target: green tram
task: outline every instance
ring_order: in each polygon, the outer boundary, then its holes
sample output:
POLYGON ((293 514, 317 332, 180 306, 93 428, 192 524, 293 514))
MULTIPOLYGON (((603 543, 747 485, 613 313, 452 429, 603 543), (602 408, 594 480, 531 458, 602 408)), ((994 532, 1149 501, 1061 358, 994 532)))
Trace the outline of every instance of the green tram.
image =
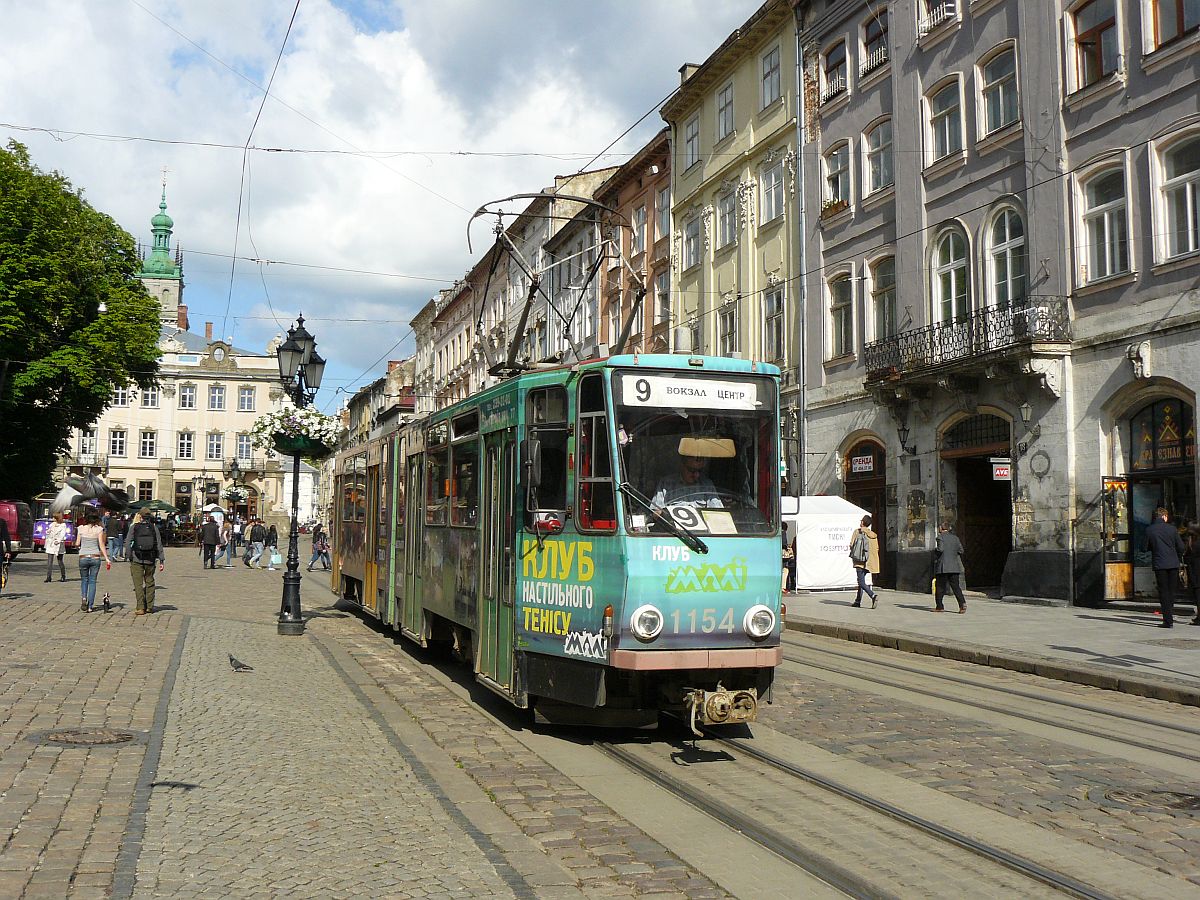
POLYGON ((661 712, 706 725, 754 721, 781 659, 778 367, 736 359, 680 355, 620 355, 523 373, 414 423, 338 455, 335 479, 333 586, 341 596, 424 647, 441 642, 472 665, 479 681, 520 708, 533 707, 542 720, 561 723, 652 724, 661 712))

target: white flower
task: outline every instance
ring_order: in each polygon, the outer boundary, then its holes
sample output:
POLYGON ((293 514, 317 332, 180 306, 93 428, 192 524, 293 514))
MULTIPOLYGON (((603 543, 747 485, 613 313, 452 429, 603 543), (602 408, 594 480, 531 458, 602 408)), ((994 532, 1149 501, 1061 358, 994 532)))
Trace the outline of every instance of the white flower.
POLYGON ((328 446, 333 446, 337 444, 341 429, 338 420, 334 417, 324 415, 311 406, 299 410, 289 403, 281 408, 257 418, 252 427, 250 433, 253 444, 258 447, 271 448, 274 444, 276 435, 283 435, 289 437, 301 437, 320 442, 328 446))

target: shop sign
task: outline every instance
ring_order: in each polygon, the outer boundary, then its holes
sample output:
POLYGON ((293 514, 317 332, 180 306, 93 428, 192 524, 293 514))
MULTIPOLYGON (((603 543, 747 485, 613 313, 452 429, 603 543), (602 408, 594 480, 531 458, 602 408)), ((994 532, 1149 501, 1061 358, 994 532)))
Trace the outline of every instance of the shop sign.
POLYGON ((873 473, 874 469, 874 455, 870 454, 861 456, 855 456, 851 458, 851 473, 856 474, 873 473))
POLYGON ((1007 458, 991 458, 993 481, 1011 481, 1011 460, 1007 458))

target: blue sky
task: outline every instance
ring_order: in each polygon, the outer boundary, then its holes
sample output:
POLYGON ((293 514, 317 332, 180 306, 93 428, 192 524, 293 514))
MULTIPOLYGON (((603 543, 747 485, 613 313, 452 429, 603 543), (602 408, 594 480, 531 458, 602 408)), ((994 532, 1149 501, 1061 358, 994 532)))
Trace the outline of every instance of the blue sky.
MULTIPOLYGON (((60 0, 51 6, 19 0, 0 0, 0 139, 24 142, 41 168, 61 170, 94 204, 147 244, 166 166, 169 209, 185 254, 186 299, 194 332, 203 333, 205 320, 246 348, 261 349, 302 310, 329 363, 319 405, 332 410, 350 392, 383 373, 382 357, 401 358, 413 350, 407 323, 426 301, 472 265, 464 237, 468 215, 488 199, 541 189, 557 174, 573 172, 672 90, 684 61, 702 61, 759 3, 718 0, 493 0, 357 0, 303 0, 254 136, 254 146, 299 149, 304 153, 251 152, 239 205, 242 153, 295 0, 60 0), (234 249, 239 256, 307 264, 317 269, 240 261, 230 272, 234 249), (103 139, 69 132, 152 138, 162 141, 103 139), (461 151, 520 153, 524 156, 455 156, 461 151), (360 154, 386 150, 387 158, 360 154)), ((616 164, 663 125, 654 114, 598 164, 616 164)))

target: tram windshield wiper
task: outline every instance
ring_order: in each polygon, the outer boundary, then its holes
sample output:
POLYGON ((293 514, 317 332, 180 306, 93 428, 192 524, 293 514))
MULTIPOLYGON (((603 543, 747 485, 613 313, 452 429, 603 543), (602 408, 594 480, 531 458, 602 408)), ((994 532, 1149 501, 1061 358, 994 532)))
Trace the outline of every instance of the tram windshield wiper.
POLYGON ((704 554, 708 552, 707 544, 685 527, 681 525, 663 511, 655 508, 650 501, 637 491, 627 482, 621 482, 617 487, 622 493, 642 506, 670 532, 681 540, 684 544, 697 553, 704 554))

